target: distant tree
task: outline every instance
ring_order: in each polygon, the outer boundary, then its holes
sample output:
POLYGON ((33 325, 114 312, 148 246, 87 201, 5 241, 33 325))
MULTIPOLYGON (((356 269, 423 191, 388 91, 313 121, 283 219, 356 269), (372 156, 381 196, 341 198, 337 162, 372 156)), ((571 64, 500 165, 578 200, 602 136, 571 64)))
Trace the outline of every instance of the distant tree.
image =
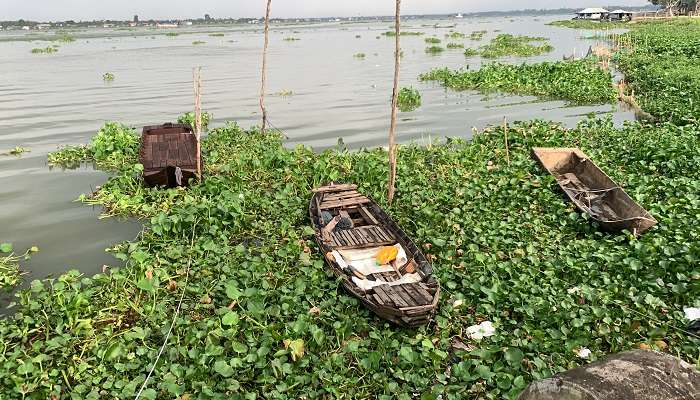
POLYGON ((680 13, 686 14, 690 11, 697 11, 698 7, 700 4, 697 0, 649 0, 651 4, 663 7, 672 11, 676 11, 680 13))

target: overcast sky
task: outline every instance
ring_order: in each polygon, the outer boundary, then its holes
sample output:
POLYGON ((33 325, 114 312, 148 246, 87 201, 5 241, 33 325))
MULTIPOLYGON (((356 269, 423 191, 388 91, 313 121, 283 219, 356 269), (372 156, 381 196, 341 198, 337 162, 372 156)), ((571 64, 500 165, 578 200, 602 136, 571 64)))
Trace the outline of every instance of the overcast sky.
MULTIPOLYGON (((110 19, 127 20, 138 14, 141 19, 190 18, 203 16, 206 12, 215 17, 250 17, 263 15, 265 0, 0 0, 0 20, 13 20, 22 18, 32 20, 74 20, 110 19)), ((529 8, 547 8, 605 6, 609 4, 596 0, 570 0, 566 2, 546 0, 402 0, 402 14, 431 14, 501 10, 511 10, 529 8)), ((277 17, 385 15, 393 14, 394 0, 272 0, 272 14, 277 17)), ((605 0, 615 5, 642 5, 649 4, 647 0, 605 0)))

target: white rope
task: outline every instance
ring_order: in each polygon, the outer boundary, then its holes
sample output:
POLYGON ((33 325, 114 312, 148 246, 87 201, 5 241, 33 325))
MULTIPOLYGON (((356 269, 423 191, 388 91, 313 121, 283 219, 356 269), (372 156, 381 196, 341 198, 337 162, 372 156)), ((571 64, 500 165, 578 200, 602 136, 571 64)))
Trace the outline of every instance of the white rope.
POLYGON ((194 239, 194 234, 197 223, 197 221, 194 222, 192 232, 192 237, 190 245, 190 254, 188 258, 185 281, 175 314, 171 323, 168 331, 155 360, 137 394, 136 395, 135 400, 139 399, 145 389, 148 382, 162 354, 172 332, 175 323, 179 315, 184 298, 187 289, 191 264, 191 248, 193 247, 194 239))

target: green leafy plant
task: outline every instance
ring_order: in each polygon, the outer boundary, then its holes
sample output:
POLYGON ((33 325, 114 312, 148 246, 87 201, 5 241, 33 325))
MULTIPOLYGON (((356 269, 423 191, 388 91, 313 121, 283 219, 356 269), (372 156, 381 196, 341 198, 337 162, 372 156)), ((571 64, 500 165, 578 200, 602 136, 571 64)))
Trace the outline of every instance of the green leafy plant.
POLYGON ((431 44, 440 44, 441 42, 441 40, 439 38, 435 37, 429 37, 424 39, 426 43, 431 44))
MULTIPOLYGON (((425 34, 424 32, 410 31, 401 31, 400 34, 402 36, 421 36, 425 34)), ((388 31, 381 34, 388 37, 395 37, 396 35, 395 31, 388 31)))
POLYGON ((460 43, 450 42, 452 43, 448 43, 446 46, 447 49, 459 49, 464 48, 464 44, 460 43))
POLYGON ((433 55, 442 53, 445 49, 443 47, 439 46, 430 46, 425 49, 425 52, 429 54, 433 54, 433 55))
POLYGON ((344 396, 351 398, 467 398, 515 398, 527 383, 588 362, 578 357, 576 349, 590 348, 590 360, 643 345, 674 354, 697 366, 700 341, 676 329, 687 324, 681 308, 698 305, 700 208, 698 187, 700 135, 697 126, 629 124, 616 128, 610 119, 586 120, 573 129, 540 120, 508 125, 509 163, 505 156, 504 130, 498 126, 479 131, 471 141, 456 139, 426 147, 407 145, 399 148, 397 198, 390 207, 386 201, 387 152, 383 149, 314 151, 308 147, 288 148, 281 136, 231 124, 212 130, 202 142, 206 180, 185 190, 149 190, 139 183, 136 164, 124 164, 96 193, 82 198, 88 204, 103 205, 106 214, 143 217, 147 228, 136 240, 116 245, 110 251, 125 265, 91 277, 73 270, 51 279, 36 281, 17 294, 14 317, 1 319, 0 385, 8 398, 60 398, 65 392, 81 398, 134 396, 164 342, 166 346, 146 387, 150 397, 195 397, 204 390, 213 398, 230 396, 304 398, 344 396), (398 329, 377 318, 329 278, 307 217, 310 189, 321 183, 340 180, 359 183, 360 191, 377 200, 422 248, 443 288, 440 307, 431 325, 415 330, 398 329), (563 198, 553 178, 530 157, 531 147, 580 147, 661 222, 638 239, 629 232, 604 233, 563 198), (465 335, 468 327, 491 320, 495 333, 478 341, 465 335), (176 321, 169 341, 164 338, 172 320, 176 321), (40 334, 28 347, 28 331, 40 334), (371 374, 371 380, 358 381, 358 373, 371 374), (182 295, 182 310, 175 314, 182 295))
POLYGON ((418 90, 412 87, 405 87, 401 88, 398 94, 397 104, 398 108, 401 112, 408 112, 413 111, 420 107, 422 103, 421 96, 418 90))
POLYGON ((546 43, 547 39, 542 37, 518 36, 507 34, 500 34, 489 42, 490 43, 481 47, 481 56, 485 58, 495 58, 507 56, 512 56, 525 57, 538 55, 550 52, 555 48, 548 43, 546 43), (533 45, 532 42, 539 42, 533 45))
POLYGON ((50 54, 58 52, 58 47, 49 46, 45 48, 33 48, 31 51, 32 54, 50 54))
POLYGON ((38 247, 34 246, 23 253, 24 254, 16 255, 13 251, 13 245, 10 243, 0 243, 0 291, 7 291, 17 286, 26 272, 20 270, 19 263, 20 260, 29 260, 32 254, 39 251, 38 247))
POLYGON ((179 36, 179 33, 175 32, 168 32, 164 35, 168 37, 175 37, 179 36))
POLYGON ((626 22, 602 21, 589 20, 581 19, 572 19, 570 20, 562 20, 554 21, 547 23, 547 25, 577 29, 604 30, 611 29, 615 29, 626 28, 630 25, 626 22))
POLYGON ((108 72, 104 74, 103 75, 103 80, 106 82, 111 82, 115 80, 115 76, 113 73, 109 72, 108 72))
POLYGON ((477 31, 473 31, 469 36, 471 40, 476 41, 482 40, 484 36, 487 32, 486 30, 479 30, 477 31))
MULTIPOLYGON (((195 116, 194 112, 188 112, 181 115, 177 118, 177 123, 182 124, 186 124, 190 126, 190 127, 194 127, 195 123, 195 116)), ((205 111, 201 113, 201 122, 202 130, 206 131, 213 115, 205 111)))
POLYGON ((212 33, 208 35, 211 37, 224 37, 225 35, 225 33, 212 33))
POLYGON ((483 65, 481 69, 475 71, 463 70, 436 69, 424 74, 420 75, 419 79, 423 81, 437 81, 447 87, 457 90, 475 89, 486 92, 491 91, 499 91, 518 94, 534 95, 540 97, 566 100, 574 104, 589 104, 612 103, 616 98, 616 93, 612 85, 612 77, 609 71, 601 69, 592 58, 573 61, 549 62, 516 65, 495 63, 483 65))
POLYGON ((287 37, 282 40, 287 41, 297 41, 301 40, 300 38, 296 37, 287 37))
POLYGON ((201 45, 206 44, 206 41, 198 40, 192 42, 192 45, 201 45))
POLYGON ((467 57, 473 57, 479 55, 479 51, 475 49, 471 48, 466 48, 464 51, 464 55, 467 57))
POLYGON ((446 39, 447 38, 456 39, 461 39, 466 37, 467 35, 463 33, 455 31, 447 34, 445 34, 446 39))
POLYGON ((134 130, 128 126, 114 122, 107 122, 93 138, 90 145, 66 146, 55 152, 49 153, 48 158, 49 165, 67 168, 74 168, 85 162, 94 162, 102 168, 109 170, 116 170, 125 165, 136 163, 140 141, 134 130))
POLYGON ((0 155, 9 155, 20 156, 26 152, 27 152, 31 151, 27 148, 22 146, 15 146, 15 147, 9 150, 8 152, 4 153, 0 153, 0 155))
POLYGON ((366 54, 364 53, 357 53, 352 56, 355 58, 360 59, 364 59, 366 56, 366 54))

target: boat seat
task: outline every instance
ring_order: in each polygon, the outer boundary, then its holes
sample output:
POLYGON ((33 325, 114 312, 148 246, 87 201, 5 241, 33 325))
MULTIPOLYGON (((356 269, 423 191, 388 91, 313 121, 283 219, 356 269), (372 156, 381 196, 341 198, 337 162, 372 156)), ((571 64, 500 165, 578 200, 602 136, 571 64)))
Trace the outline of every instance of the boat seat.
POLYGON ((404 308, 426 306, 432 304, 434 297, 428 290, 427 284, 421 282, 416 283, 408 283, 394 286, 384 285, 373 287, 374 293, 372 296, 379 304, 389 307, 404 308))
POLYGON ((348 249, 368 247, 391 245, 396 244, 396 239, 393 233, 383 227, 374 225, 368 225, 345 230, 336 230, 331 233, 331 241, 330 246, 337 249, 348 249))

